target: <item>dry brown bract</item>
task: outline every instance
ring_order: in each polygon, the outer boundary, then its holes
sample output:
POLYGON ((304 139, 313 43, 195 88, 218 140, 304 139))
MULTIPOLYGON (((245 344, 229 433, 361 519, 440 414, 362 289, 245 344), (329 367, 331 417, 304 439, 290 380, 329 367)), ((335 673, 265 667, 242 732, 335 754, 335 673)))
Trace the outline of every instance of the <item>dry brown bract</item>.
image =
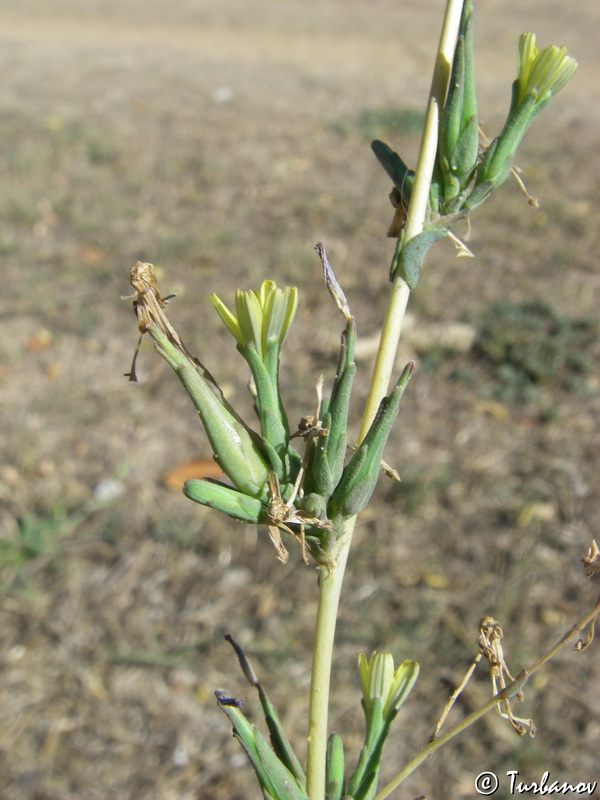
POLYGON ((591 577, 596 573, 600 572, 600 550, 595 540, 593 540, 586 556, 581 558, 581 560, 586 570, 586 576, 591 577))
MULTIPOLYGON (((481 620, 479 628, 480 632, 479 639, 480 654, 487 660, 490 672, 493 695, 497 694, 507 686, 506 679, 513 684, 515 680, 511 674, 506 663, 500 641, 504 634, 499 624, 492 617, 485 617, 481 620)), ((510 722, 517 733, 522 737, 528 729, 531 736, 535 736, 536 730, 533 720, 516 717, 512 712, 509 701, 506 699, 496 706, 499 714, 510 722)), ((523 700, 523 694, 521 690, 516 695, 519 700, 523 700)))
POLYGON ((163 298, 159 291, 153 264, 139 261, 130 268, 130 281, 135 291, 132 295, 121 297, 125 300, 133 300, 133 308, 138 320, 140 335, 134 354, 130 372, 124 374, 131 381, 138 381, 135 368, 142 338, 150 325, 155 325, 166 333, 170 340, 184 351, 186 351, 177 333, 168 320, 163 310, 175 295, 169 295, 163 298))
POLYGON ((307 553, 305 534, 305 526, 323 529, 332 528, 332 521, 319 519, 300 509, 295 509, 294 502, 299 490, 304 470, 301 468, 295 485, 287 502, 283 500, 277 476, 272 472, 269 478, 270 498, 268 509, 266 526, 272 542, 277 552, 277 558, 285 564, 288 558, 288 552, 281 540, 280 530, 283 530, 296 538, 300 540, 302 560, 305 564, 309 564, 307 553), (290 528, 289 524, 300 525, 299 533, 290 528))

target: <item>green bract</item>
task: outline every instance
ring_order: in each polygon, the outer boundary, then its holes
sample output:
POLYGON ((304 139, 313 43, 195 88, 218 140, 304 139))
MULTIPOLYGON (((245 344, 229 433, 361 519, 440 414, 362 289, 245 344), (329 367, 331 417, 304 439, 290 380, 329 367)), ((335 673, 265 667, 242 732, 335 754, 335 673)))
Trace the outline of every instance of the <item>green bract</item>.
POLYGON ((259 500, 218 482, 206 479, 188 479, 184 485, 184 494, 191 500, 224 513, 235 519, 252 524, 258 524, 264 520, 265 508, 259 500))
POLYGON ((460 207, 465 191, 471 182, 478 158, 479 139, 473 56, 472 5, 470 0, 464 4, 447 97, 441 117, 438 151, 438 165, 443 178, 442 203, 441 213, 447 214, 460 207))

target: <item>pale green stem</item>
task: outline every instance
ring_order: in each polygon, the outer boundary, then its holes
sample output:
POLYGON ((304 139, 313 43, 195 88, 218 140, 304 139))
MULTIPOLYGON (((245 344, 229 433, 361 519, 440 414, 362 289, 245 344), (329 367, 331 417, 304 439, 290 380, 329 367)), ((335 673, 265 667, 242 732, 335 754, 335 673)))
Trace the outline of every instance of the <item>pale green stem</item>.
MULTIPOLYGON (((309 800, 324 800, 325 791, 328 706, 333 647, 340 595, 349 550, 356 521, 356 517, 346 520, 331 567, 320 571, 318 610, 314 642, 310 697, 307 766, 307 792, 309 800)), ((464 0, 447 0, 447 4, 431 87, 415 180, 408 212, 405 236, 410 238, 421 232, 427 213, 429 190, 436 155, 439 124, 439 111, 444 103, 464 0)), ((364 437, 390 382, 403 320, 410 290, 402 278, 397 277, 393 284, 383 327, 369 394, 365 407, 359 441, 364 437)))
POLYGON ((530 675, 524 670, 514 681, 444 734, 426 744, 383 789, 378 792, 373 800, 384 800, 413 772, 438 749, 475 722, 500 703, 513 698, 525 684, 530 675))
MULTIPOLYGON (((416 172, 405 228, 406 241, 421 232, 426 218, 430 185, 437 152, 440 110, 444 104, 458 32, 462 10, 463 0, 448 0, 434 69, 416 172)), ((386 393, 393 370, 399 340, 410 289, 401 276, 397 275, 393 284, 381 336, 363 419, 360 438, 364 437, 382 399, 386 393)))
POLYGON ((337 554, 332 559, 331 567, 321 567, 319 571, 319 596, 317 616, 315 627, 310 696, 307 771, 307 795, 312 800, 323 800, 325 787, 326 759, 326 749, 328 734, 328 715, 331 666, 339 600, 349 549, 345 544, 346 539, 351 539, 354 526, 354 518, 346 523, 344 531, 337 543, 337 554))

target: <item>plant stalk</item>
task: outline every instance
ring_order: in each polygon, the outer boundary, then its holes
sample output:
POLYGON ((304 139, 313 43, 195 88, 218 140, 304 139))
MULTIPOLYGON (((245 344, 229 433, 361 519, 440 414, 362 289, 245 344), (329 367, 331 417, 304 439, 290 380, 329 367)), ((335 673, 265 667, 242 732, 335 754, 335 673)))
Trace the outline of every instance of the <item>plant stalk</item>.
MULTIPOLYGON (((429 190, 437 152, 440 112, 445 100, 464 0, 447 0, 447 4, 432 79, 415 177, 405 228, 405 240, 407 241, 422 231, 426 218, 428 207, 429 190)), ((385 396, 393 370, 405 312, 411 290, 401 276, 397 275, 394 280, 385 318, 364 413, 359 440, 365 436, 381 400, 385 396)))
MULTIPOLYGON (((339 602, 345 569, 356 521, 355 516, 345 522, 330 569, 320 568, 318 609, 314 640, 310 696, 307 764, 307 795, 310 800, 324 800, 326 773, 326 749, 328 734, 328 711, 333 649, 339 602)), ((429 191, 437 150, 440 110, 444 103, 464 0, 447 0, 446 8, 431 86, 415 179, 407 217, 405 235, 407 239, 417 235, 422 229, 427 215, 429 191)), ((359 443, 363 439, 388 388, 393 369, 405 311, 411 290, 399 275, 393 282, 359 436, 359 443)))
POLYGON ((352 518, 345 523, 343 533, 336 544, 337 552, 330 567, 319 567, 319 591, 317 616, 315 628, 310 694, 307 768, 307 794, 310 800, 323 800, 325 789, 326 765, 326 752, 328 733, 328 716, 331 668, 339 601, 349 548, 356 518, 352 518))
POLYGON ((419 751, 387 785, 377 793, 374 800, 384 800, 411 774, 428 758, 438 749, 475 722, 500 703, 513 697, 522 689, 530 674, 524 670, 516 679, 483 705, 474 711, 444 734, 423 746, 419 751))

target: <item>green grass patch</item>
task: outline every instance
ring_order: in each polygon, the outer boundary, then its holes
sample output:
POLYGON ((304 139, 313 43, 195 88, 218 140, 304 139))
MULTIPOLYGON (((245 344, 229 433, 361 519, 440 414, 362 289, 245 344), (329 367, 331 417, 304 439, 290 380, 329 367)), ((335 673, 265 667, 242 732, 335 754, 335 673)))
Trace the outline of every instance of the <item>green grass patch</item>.
POLYGON ((479 387, 480 393, 504 402, 537 402, 546 388, 555 388, 578 394, 586 393, 588 389, 587 377, 593 370, 593 349, 598 333, 598 322, 589 318, 572 318, 558 314, 547 302, 537 299, 517 303, 506 301, 494 303, 478 315, 476 322, 478 331, 473 350, 481 364, 485 365, 491 380, 479 387))

